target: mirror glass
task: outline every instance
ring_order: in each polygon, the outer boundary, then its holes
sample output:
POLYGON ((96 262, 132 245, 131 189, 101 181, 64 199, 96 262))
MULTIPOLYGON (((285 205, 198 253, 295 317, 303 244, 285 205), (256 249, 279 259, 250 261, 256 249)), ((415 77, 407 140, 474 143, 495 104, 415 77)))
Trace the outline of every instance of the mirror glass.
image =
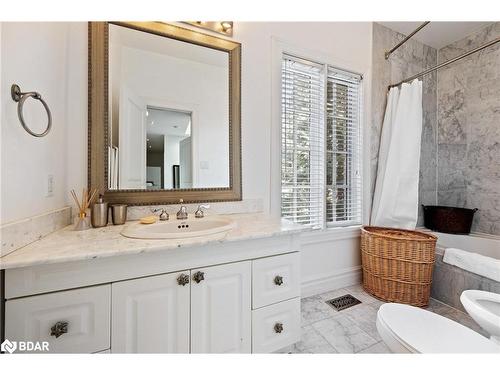
POLYGON ((108 186, 110 190, 124 190, 133 189, 160 190, 206 188, 229 188, 229 56, 227 52, 201 46, 121 26, 109 24, 108 102, 109 106, 108 147, 108 186))

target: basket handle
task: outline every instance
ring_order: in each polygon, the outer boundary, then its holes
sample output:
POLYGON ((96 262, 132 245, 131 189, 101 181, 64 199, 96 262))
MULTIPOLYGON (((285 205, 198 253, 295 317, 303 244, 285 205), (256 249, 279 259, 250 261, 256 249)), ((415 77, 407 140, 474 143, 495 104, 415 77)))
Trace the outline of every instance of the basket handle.
POLYGON ((471 210, 474 212, 474 213, 478 211, 480 209, 477 208, 475 208, 471 210))

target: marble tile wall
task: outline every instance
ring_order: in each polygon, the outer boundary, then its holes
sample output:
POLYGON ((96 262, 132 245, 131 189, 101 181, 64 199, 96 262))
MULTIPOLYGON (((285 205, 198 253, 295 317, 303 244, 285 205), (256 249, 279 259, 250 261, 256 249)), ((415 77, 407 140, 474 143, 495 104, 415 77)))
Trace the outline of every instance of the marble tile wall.
MULTIPOLYGON (((490 47, 439 70, 437 83, 438 93, 438 184, 437 188, 438 204, 474 208, 480 208, 475 215, 472 231, 500 235, 500 58, 500 43, 490 47)), ((500 21, 490 25, 465 38, 451 44, 439 50, 437 59, 442 62, 461 54, 500 36, 500 21)))
MULTIPOLYGON (((384 53, 402 40, 405 36, 374 22, 373 27, 372 78, 372 105, 371 138, 371 185, 374 190, 377 169, 379 145, 381 130, 385 109, 387 88, 389 84, 398 82, 427 68, 434 66, 437 62, 437 50, 412 39, 406 43, 392 54, 389 59, 385 60, 384 53)), ((419 200, 419 225, 423 224, 422 210, 420 204, 436 204, 437 182, 436 178, 437 158, 437 77, 435 72, 424 77, 423 84, 423 124, 420 169, 419 200)))

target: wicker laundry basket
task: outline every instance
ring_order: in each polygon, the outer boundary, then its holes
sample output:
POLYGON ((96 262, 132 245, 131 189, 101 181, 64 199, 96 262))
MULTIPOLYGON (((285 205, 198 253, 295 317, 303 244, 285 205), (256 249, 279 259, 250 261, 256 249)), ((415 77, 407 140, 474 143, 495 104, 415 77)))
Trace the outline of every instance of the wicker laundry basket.
POLYGON ((427 306, 429 301, 433 267, 435 260, 435 247, 437 238, 429 234, 417 231, 367 226, 362 229, 361 240, 362 265, 363 273, 363 285, 365 290, 376 297, 385 301, 403 303, 421 307, 427 306))

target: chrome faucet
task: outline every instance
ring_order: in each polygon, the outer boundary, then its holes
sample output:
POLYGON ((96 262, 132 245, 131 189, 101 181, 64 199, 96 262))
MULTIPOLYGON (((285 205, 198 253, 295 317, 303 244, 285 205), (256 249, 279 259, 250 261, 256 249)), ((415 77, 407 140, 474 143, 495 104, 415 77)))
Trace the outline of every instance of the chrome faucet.
POLYGON ((195 218, 203 218, 204 216, 204 211, 202 211, 210 208, 210 205, 206 205, 202 204, 200 205, 199 205, 197 210, 195 212, 195 218))
POLYGON ((181 206, 179 210, 176 215, 177 219, 180 220, 185 220, 188 218, 188 214, 186 206, 182 205, 183 201, 183 199, 180 199, 179 201, 181 204, 181 206))
POLYGON ((169 215, 166 210, 165 208, 158 208, 151 211, 154 213, 160 212, 159 217, 160 221, 165 221, 169 220, 169 215))

